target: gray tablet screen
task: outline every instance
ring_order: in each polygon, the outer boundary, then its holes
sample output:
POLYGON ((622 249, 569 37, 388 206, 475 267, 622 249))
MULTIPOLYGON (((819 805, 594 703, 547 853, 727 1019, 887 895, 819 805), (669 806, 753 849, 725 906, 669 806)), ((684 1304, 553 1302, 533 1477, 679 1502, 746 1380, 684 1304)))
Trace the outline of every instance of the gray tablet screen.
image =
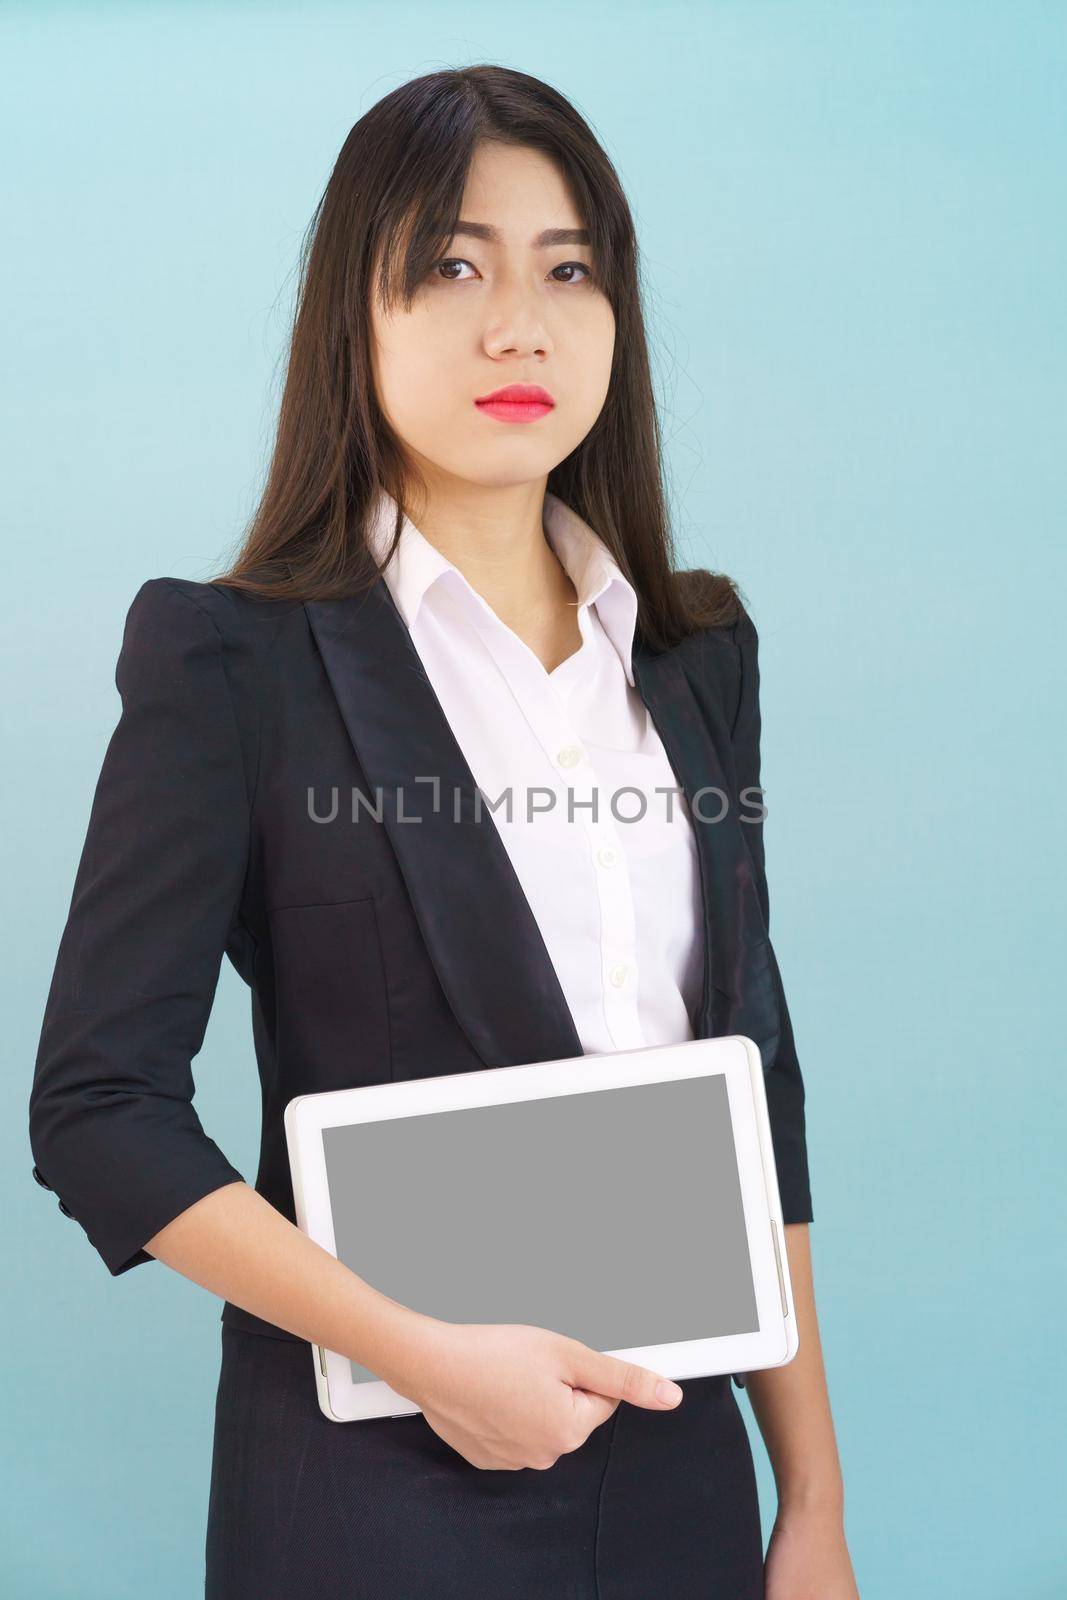
MULTIPOLYGON (((422 1313, 453 1322, 529 1323, 569 1335, 600 1351, 757 1331, 758 1321, 725 1080, 717 1075, 564 1095, 527 1102, 443 1111, 326 1129, 323 1139, 338 1258, 378 1290, 422 1313)), ((372 1381, 378 1376, 353 1360, 353 1382, 372 1381)))

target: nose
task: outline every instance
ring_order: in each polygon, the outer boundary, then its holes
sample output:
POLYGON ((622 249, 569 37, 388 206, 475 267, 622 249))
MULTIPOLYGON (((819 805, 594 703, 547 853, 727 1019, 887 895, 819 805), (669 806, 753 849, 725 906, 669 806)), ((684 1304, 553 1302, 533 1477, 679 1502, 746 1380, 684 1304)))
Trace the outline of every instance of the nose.
POLYGON ((551 338, 541 316, 536 300, 519 291, 510 293, 507 305, 498 300, 484 334, 484 348, 493 359, 508 357, 548 356, 551 352, 552 346, 551 338))

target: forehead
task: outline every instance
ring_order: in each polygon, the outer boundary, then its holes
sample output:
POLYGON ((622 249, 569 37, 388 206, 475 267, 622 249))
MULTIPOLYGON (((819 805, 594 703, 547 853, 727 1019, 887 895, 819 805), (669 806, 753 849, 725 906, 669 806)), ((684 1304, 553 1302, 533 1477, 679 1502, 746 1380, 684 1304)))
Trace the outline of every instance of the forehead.
POLYGON ((521 235, 521 242, 532 242, 535 233, 551 227, 580 228, 582 222, 563 174, 555 162, 541 150, 489 142, 479 146, 472 159, 464 189, 460 209, 460 218, 495 226, 498 237, 507 234, 521 235))

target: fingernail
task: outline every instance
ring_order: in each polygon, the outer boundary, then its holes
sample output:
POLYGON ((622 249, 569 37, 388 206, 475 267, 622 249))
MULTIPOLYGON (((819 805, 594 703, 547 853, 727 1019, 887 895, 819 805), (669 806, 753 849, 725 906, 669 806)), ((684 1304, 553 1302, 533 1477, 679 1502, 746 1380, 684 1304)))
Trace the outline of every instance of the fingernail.
POLYGON ((656 1390, 656 1397, 662 1402, 674 1404, 678 1402, 682 1397, 683 1392, 677 1384, 666 1380, 662 1380, 657 1383, 656 1390))

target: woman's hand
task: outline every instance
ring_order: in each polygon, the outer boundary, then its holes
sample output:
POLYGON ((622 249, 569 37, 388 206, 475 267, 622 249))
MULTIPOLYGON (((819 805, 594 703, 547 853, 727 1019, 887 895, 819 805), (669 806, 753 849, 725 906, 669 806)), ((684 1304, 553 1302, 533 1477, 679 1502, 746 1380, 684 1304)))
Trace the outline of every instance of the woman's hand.
POLYGON ((859 1600, 859 1593, 845 1537, 841 1508, 780 1508, 771 1534, 765 1561, 765 1600, 859 1600))
POLYGON ((530 1325, 456 1324, 440 1322, 425 1345, 418 1372, 390 1385, 420 1406, 431 1428, 474 1467, 499 1470, 552 1467, 561 1454, 580 1448, 594 1428, 610 1418, 621 1400, 653 1410, 672 1410, 683 1394, 680 1388, 647 1369, 593 1350, 575 1339, 530 1325), (666 1382, 676 1399, 657 1397, 658 1382, 666 1382))

